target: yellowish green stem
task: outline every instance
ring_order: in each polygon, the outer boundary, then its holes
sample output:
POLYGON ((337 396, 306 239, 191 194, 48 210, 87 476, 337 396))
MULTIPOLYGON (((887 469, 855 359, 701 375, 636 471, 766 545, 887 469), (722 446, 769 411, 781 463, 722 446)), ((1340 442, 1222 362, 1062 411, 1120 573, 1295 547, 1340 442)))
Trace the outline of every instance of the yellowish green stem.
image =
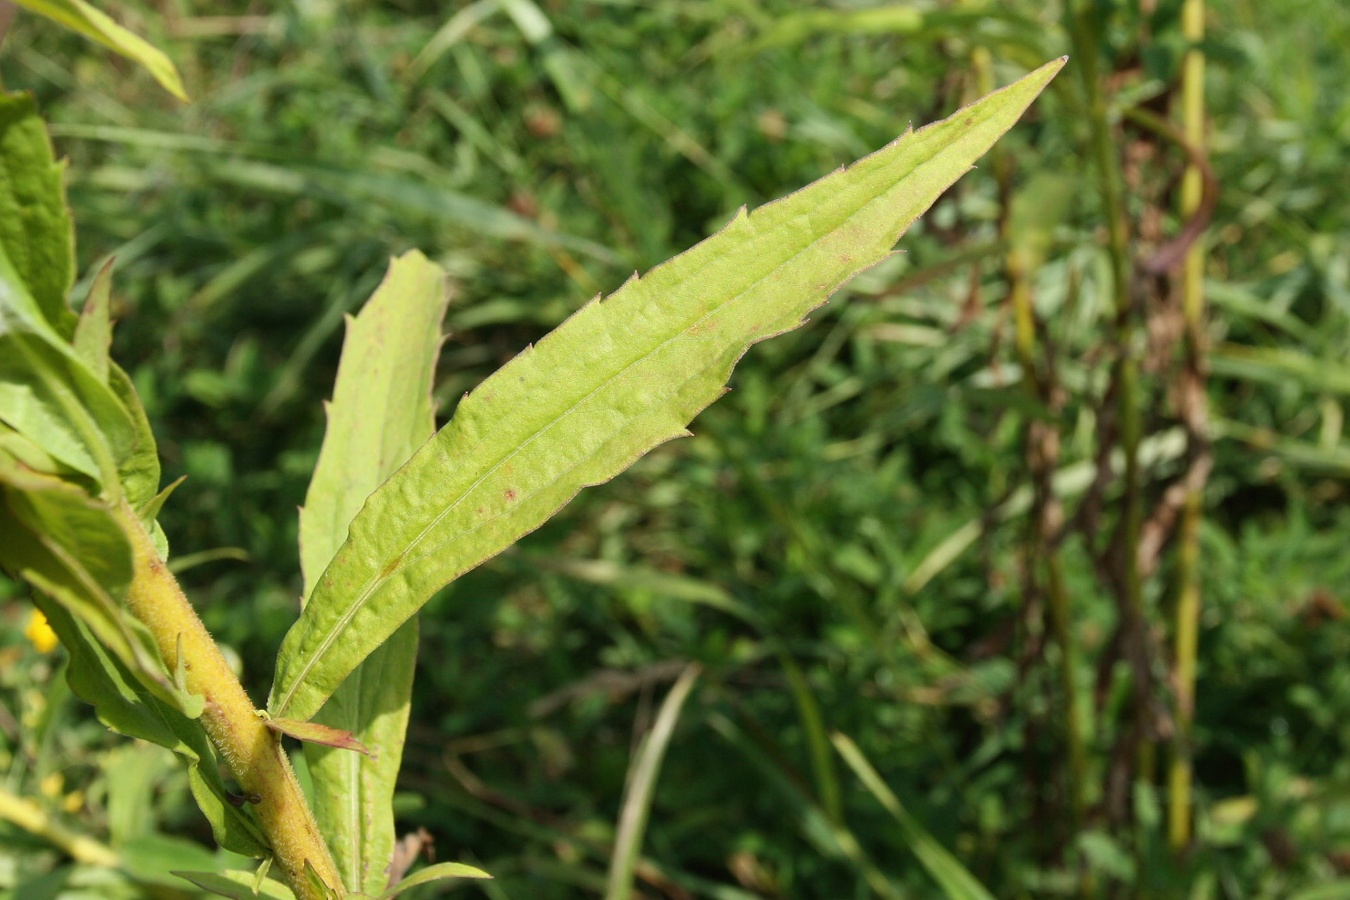
MULTIPOLYGON (((1185 500, 1179 530, 1178 569, 1179 588, 1174 636, 1177 738, 1169 771, 1169 844, 1176 853, 1185 850, 1192 840, 1192 758, 1191 739, 1194 717, 1198 625, 1201 602, 1199 575, 1199 533, 1203 510, 1203 484, 1190 484, 1185 500)), ((1198 238, 1184 256, 1182 288, 1187 350, 1185 391, 1195 406, 1188 411, 1188 431, 1194 444, 1205 441, 1204 334, 1205 307, 1203 286, 1204 242, 1198 238)), ((1183 60, 1182 81, 1183 132, 1188 146, 1204 153, 1204 55, 1199 45, 1204 35, 1204 0, 1186 0, 1182 10, 1182 34, 1191 46, 1183 60)), ((1202 202, 1202 174, 1193 161, 1183 175, 1179 211, 1183 221, 1196 214, 1202 202)))
POLYGON ((204 697, 203 727, 246 796, 257 801, 252 808, 271 845, 276 867, 299 900, 327 900, 322 890, 312 882, 307 867, 341 897, 341 880, 277 735, 265 726, 235 674, 158 553, 139 519, 125 506, 118 515, 133 546, 134 575, 128 598, 129 610, 150 628, 169 671, 181 669, 185 672, 187 691, 204 697))
POLYGON ((117 867, 122 863, 118 854, 110 848, 90 837, 72 832, 31 801, 0 790, 0 820, 7 821, 20 828, 47 841, 78 862, 101 867, 117 867))

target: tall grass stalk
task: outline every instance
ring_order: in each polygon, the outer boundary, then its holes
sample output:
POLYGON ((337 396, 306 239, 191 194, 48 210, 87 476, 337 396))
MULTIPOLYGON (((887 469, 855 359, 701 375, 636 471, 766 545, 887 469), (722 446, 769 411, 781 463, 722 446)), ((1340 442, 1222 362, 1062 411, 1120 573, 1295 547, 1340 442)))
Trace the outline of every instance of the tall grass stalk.
MULTIPOLYGON (((1063 393, 1055 381, 1047 347, 1044 366, 1037 362, 1037 326, 1032 290, 1033 255, 1013 233, 1012 198, 1012 163, 1006 150, 996 147, 991 154, 1003 204, 1001 235, 1005 245, 1004 268, 1014 326, 1014 344, 1027 395, 1049 415, 1029 421, 1026 433, 1026 457, 1032 480, 1032 507, 1027 530, 1028 568, 1043 564, 1051 635, 1059 651, 1059 687, 1063 711, 1062 727, 1068 754, 1067 793, 1075 834, 1083 827, 1086 808, 1087 755, 1079 715, 1079 703, 1074 674, 1077 662, 1069 625, 1069 602, 1058 546, 1064 516, 1052 482, 1059 463, 1060 438, 1055 417, 1063 408, 1063 393)), ((984 47, 975 50, 974 63, 981 95, 993 87, 992 54, 984 47)))
MULTIPOLYGON (((1097 4, 1082 2, 1068 8, 1069 30, 1084 93, 1092 153, 1107 230, 1107 248, 1115 322, 1113 336, 1117 357, 1112 388, 1115 394, 1119 449, 1123 456, 1122 516, 1109 564, 1119 567, 1114 576, 1120 606, 1122 649, 1131 671, 1132 720, 1120 739, 1135 743, 1135 777, 1144 777, 1153 766, 1149 714, 1153 694, 1139 556, 1143 516, 1142 473, 1139 456, 1141 430, 1138 350, 1135 345, 1137 311, 1132 288, 1129 238, 1119 159, 1101 69, 1100 49, 1103 14, 1097 4)), ((1129 799, 1119 795, 1106 797, 1109 814, 1120 817, 1129 799)), ((1110 779, 1117 792, 1125 788, 1124 779, 1110 779)))
MULTIPOLYGON (((1192 761, 1191 740, 1194 716, 1198 624, 1201 601, 1199 577, 1199 532, 1203 511, 1204 479, 1192 479, 1187 489, 1179 531, 1178 564, 1178 597, 1174 635, 1176 710, 1176 740, 1169 773, 1168 833, 1170 846, 1177 853, 1186 849, 1192 838, 1192 761)), ((1186 354, 1182 376, 1182 405, 1193 461, 1208 454, 1203 276, 1205 253, 1204 238, 1198 238, 1188 249, 1183 263, 1182 283, 1186 354)), ((1190 46, 1183 61, 1182 80, 1183 131, 1188 146, 1204 154, 1204 53, 1200 45, 1204 35, 1204 0, 1186 0, 1182 10, 1182 34, 1190 46)), ((1202 173, 1193 160, 1184 173, 1180 196, 1180 214, 1183 222, 1198 213, 1202 199, 1202 173)))
POLYGON ((663 703, 651 731, 646 737, 636 759, 619 819, 605 892, 605 900, 626 900, 633 895, 633 880, 641 852, 641 847, 658 777, 666 750, 672 737, 681 710, 702 669, 696 664, 690 664, 683 672, 663 703))

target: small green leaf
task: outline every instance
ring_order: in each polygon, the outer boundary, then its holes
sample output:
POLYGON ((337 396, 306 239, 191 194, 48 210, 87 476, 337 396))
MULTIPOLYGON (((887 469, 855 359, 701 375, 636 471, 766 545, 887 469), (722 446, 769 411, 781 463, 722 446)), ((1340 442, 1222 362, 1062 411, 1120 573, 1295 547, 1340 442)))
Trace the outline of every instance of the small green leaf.
POLYGON ((151 691, 192 717, 200 714, 202 700, 174 690, 146 627, 125 611, 119 600, 131 581, 130 545, 108 508, 75 486, 55 477, 27 472, 0 456, 0 544, 6 548, 1 562, 8 571, 24 579, 69 610, 151 691))
POLYGON ((67 466, 87 476, 98 493, 111 502, 125 494, 136 506, 155 495, 160 469, 148 425, 128 379, 118 367, 110 365, 105 383, 43 316, 34 298, 11 264, 4 247, 0 245, 0 419, 67 466))
POLYGON ((144 521, 152 521, 157 517, 164 503, 173 492, 186 481, 187 476, 183 475, 168 485, 138 509, 136 514, 144 521))
POLYGON ((267 855, 259 865, 253 874, 253 878, 251 888, 254 896, 258 896, 265 882, 273 860, 273 856, 267 855))
POLYGON ((319 873, 308 857, 304 862, 304 873, 312 891, 326 900, 341 900, 337 889, 327 883, 319 873))
MULTIPOLYGON (((371 492, 403 464, 434 432, 433 377, 441 340, 441 326, 448 300, 443 271, 419 253, 413 252, 392 261, 385 279, 357 317, 349 321, 323 445, 300 519, 302 565, 307 594, 346 537, 349 524, 371 492)), ((384 889, 396 839, 391 802, 402 757, 418 643, 416 619, 407 622, 361 664, 316 717, 318 722, 351 732, 376 751, 367 758, 312 744, 304 746, 312 780, 314 812, 348 888, 373 895, 384 889)))
MULTIPOLYGON (((114 413, 105 385, 98 384, 93 375, 82 371, 55 346, 29 334, 0 332, 0 419, 36 444, 66 467, 82 475, 94 494, 108 489, 115 498, 120 487, 113 453, 106 435, 97 421, 100 413, 114 413), (101 399, 94 399, 98 393, 105 393, 101 399)), ((0 258, 0 283, 4 280, 3 262, 0 258)))
POLYGON ((435 881, 456 878, 491 879, 491 875, 476 867, 460 863, 440 863, 421 870, 396 884, 379 895, 379 900, 392 900, 407 889, 435 881))
POLYGON ((109 351, 112 334, 110 313, 112 260, 108 260, 96 275, 77 323, 72 343, 76 352, 100 380, 107 383, 109 378, 109 351))
POLYGON ((270 900, 295 900, 294 894, 286 887, 278 882, 271 880, 261 881, 260 890, 254 890, 254 873, 237 871, 215 872, 198 872, 174 871, 173 874, 212 894, 238 900, 256 900, 257 896, 270 900))
POLYGON ((122 492, 133 509, 140 510, 142 519, 149 523, 145 509, 158 494, 161 472, 156 442, 145 411, 129 375, 115 363, 111 363, 108 384, 131 424, 131 431, 122 444, 114 443, 122 492))
POLYGON ((62 188, 63 166, 55 161, 45 126, 37 112, 35 99, 29 93, 0 94, 0 251, 9 258, 21 282, 27 284, 42 317, 67 340, 73 332, 76 319, 67 306, 67 294, 74 280, 74 254, 73 231, 62 188))
POLYGON ((311 718, 349 673, 445 584, 499 552, 544 522, 582 488, 607 481, 656 445, 685 434, 687 422, 724 392, 731 369, 750 345, 796 327, 850 277, 887 257, 898 237, 1010 127, 1065 63, 1061 58, 934 125, 904 136, 876 153, 754 213, 742 212, 719 233, 639 279, 636 275, 608 299, 587 304, 537 345, 524 351, 462 400, 452 421, 368 500, 283 643, 269 707, 273 713, 299 719, 311 718))
POLYGON ((176 97, 186 102, 188 98, 174 64, 162 51, 132 32, 124 28, 98 9, 82 0, 13 0, 17 5, 49 18, 93 41, 137 63, 147 70, 159 84, 176 97))

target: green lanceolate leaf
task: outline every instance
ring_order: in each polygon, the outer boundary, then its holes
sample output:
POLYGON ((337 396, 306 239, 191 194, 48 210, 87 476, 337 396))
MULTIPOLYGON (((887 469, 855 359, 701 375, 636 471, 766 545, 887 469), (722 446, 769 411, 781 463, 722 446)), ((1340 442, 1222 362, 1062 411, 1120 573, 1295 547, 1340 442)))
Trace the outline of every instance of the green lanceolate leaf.
POLYGON ((98 9, 82 0, 13 0, 17 5, 47 17, 135 62, 147 70, 162 87, 181 100, 188 99, 179 75, 171 60, 161 51, 134 33, 124 28, 98 9))
POLYGON ((721 394, 732 367, 750 345, 793 328, 850 277, 887 257, 900 234, 979 158, 1014 122, 1066 62, 1061 58, 978 102, 788 196, 748 214, 744 210, 718 234, 624 286, 604 301, 592 301, 539 343, 518 356, 463 399, 452 421, 369 499, 283 644, 271 700, 272 713, 299 719, 310 718, 356 665, 382 643, 438 589, 540 525, 582 488, 607 481, 657 444, 685 434, 686 423, 721 394))
MULTIPOLYGON (((349 525, 373 490, 397 470, 435 431, 431 390, 448 298, 443 271, 416 251, 392 261, 385 278, 357 318, 350 320, 321 452, 300 518, 302 568, 308 595, 346 537, 349 525)), ((348 733, 366 755, 311 742, 304 745, 312 782, 315 814, 348 889, 375 896, 385 889, 396 837, 391 804, 406 731, 418 639, 416 618, 409 620, 359 665, 315 719, 322 726, 348 733)))
MULTIPOLYGON (((117 464, 122 490, 129 503, 159 538, 163 535, 153 524, 161 504, 155 503, 161 474, 156 445, 146 414, 129 376, 109 358, 109 349, 112 337, 112 324, 110 316, 112 269, 113 264, 110 259, 97 272, 78 320, 72 342, 75 353, 98 379, 109 387, 122 408, 130 427, 131 439, 117 464)), ((167 558, 167 548, 161 548, 161 556, 167 558)))
POLYGON ((0 249, 10 260, 21 282, 26 284, 43 318, 67 339, 73 332, 75 319, 65 302, 74 278, 74 254, 73 231, 62 188, 62 166, 55 161, 45 126, 37 113, 35 99, 29 94, 0 94, 0 249))
POLYGON ((357 318, 347 319, 347 335, 331 402, 327 406, 328 423, 318 463, 300 517, 301 560, 306 599, 346 536, 349 524, 369 496, 434 433, 434 408, 430 391, 448 298, 443 271, 415 250, 391 262, 387 275, 357 318))

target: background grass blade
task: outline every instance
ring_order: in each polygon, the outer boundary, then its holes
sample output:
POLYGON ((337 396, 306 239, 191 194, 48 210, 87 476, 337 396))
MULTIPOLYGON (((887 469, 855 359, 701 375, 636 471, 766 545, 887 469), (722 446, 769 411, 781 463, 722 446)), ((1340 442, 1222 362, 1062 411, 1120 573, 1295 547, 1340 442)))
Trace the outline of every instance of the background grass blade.
POLYGON ((864 896, 864 887, 885 900, 899 900, 908 894, 874 862, 856 834, 843 823, 832 819, 827 811, 804 790, 799 778, 782 764, 781 747, 765 746, 726 716, 718 714, 709 719, 711 727, 747 758, 762 777, 760 782, 769 788, 787 807, 799 831, 814 853, 825 859, 846 862, 855 876, 857 896, 864 896))
POLYGON ((652 728, 643 741, 633 768, 620 815, 604 900, 627 900, 632 894, 633 875, 641 852, 643 838, 661 765, 681 710, 701 671, 697 664, 690 664, 683 672, 663 702, 652 728))
POLYGON ((272 714, 302 719, 312 716, 350 671, 444 585, 542 524, 582 488, 609 480, 654 446, 681 435, 691 418, 722 394, 731 369, 750 345, 796 327, 850 277, 887 257, 899 235, 1008 130, 1066 62, 1060 58, 1005 88, 782 200, 738 216, 716 235, 639 279, 635 276, 604 302, 591 302, 538 344, 495 373, 462 401, 451 423, 418 451, 407 467, 378 490, 352 523, 350 540, 341 548, 282 644, 271 701, 272 714))
POLYGON ((994 900, 993 896, 928 832, 920 821, 907 811, 851 739, 839 732, 831 736, 837 750, 872 795, 896 820, 905 832, 909 845, 922 864, 951 900, 994 900))

